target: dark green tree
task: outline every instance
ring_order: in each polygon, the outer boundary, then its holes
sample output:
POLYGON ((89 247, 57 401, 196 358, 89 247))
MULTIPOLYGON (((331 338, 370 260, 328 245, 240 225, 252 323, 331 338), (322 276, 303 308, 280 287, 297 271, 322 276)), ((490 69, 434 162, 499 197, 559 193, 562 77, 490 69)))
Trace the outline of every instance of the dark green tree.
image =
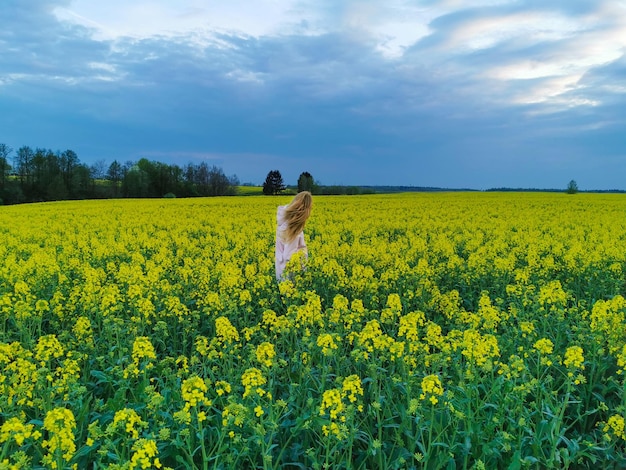
POLYGON ((169 165, 167 169, 168 173, 168 186, 169 194, 179 195, 183 195, 185 186, 184 183, 184 175, 183 170, 179 165, 173 164, 175 165, 169 165))
POLYGON ((79 160, 77 155, 74 151, 70 150, 65 150, 60 156, 60 163, 61 173, 70 197, 71 198, 77 198, 75 189, 73 185, 77 178, 74 178, 74 174, 79 164, 79 160))
POLYGON ((568 193, 566 194, 576 194, 578 191, 578 186, 575 180, 571 180, 568 184, 566 192, 568 193))
POLYGON ((88 165, 77 162, 77 163, 73 169, 71 186, 72 190, 70 193, 70 198, 75 199, 83 199, 92 197, 93 180, 91 176, 91 171, 88 165))
POLYGON ((283 191, 285 187, 281 173, 277 170, 273 170, 269 172, 263 185, 263 194, 268 195, 274 195, 278 194, 283 191))
MULTIPOLYGON (((63 200, 68 198, 69 194, 61 173, 60 162, 60 153, 54 153, 51 149, 40 153, 44 156, 43 170, 39 176, 37 183, 40 189, 41 198, 45 200, 63 200)), ((40 152, 36 151, 35 162, 40 152)))
POLYGON ((314 180, 311 174, 305 171, 301 173, 298 179, 298 192, 306 191, 313 192, 315 184, 314 180))
POLYGON ((140 168, 138 164, 133 164, 127 170, 122 181, 122 194, 126 197, 136 198, 149 197, 149 189, 150 183, 148 174, 144 169, 140 168))
POLYGON ((61 175, 58 174, 54 176, 47 182, 46 187, 45 200, 65 200, 69 198, 69 195, 64 181, 61 175))
POLYGON ((40 201, 52 199, 62 199, 62 197, 58 197, 54 194, 49 196, 49 184, 59 172, 58 163, 56 156, 52 151, 41 148, 37 148, 35 151, 31 161, 31 183, 29 187, 29 195, 32 200, 40 201))

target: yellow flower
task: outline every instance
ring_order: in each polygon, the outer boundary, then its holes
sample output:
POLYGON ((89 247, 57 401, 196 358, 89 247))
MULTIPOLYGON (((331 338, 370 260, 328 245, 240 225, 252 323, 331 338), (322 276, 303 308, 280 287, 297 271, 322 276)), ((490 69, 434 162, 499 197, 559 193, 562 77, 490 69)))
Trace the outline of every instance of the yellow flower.
POLYGON ((567 348, 564 358, 563 363, 568 369, 579 369, 584 370, 584 362, 583 349, 579 346, 572 346, 567 348))
POLYGON ((140 468, 143 469, 155 468, 160 469, 162 466, 158 457, 158 450, 155 440, 140 439, 132 446, 133 454, 130 461, 130 469, 140 468))
POLYGON ((257 347, 255 352, 257 361, 263 365, 270 368, 273 364, 273 360, 276 355, 275 349, 273 344, 268 342, 263 342, 257 347))
POLYGON ((334 298, 333 299, 333 307, 332 305, 333 310, 335 310, 339 312, 345 312, 347 311, 349 307, 349 303, 348 299, 344 296, 340 294, 336 294, 334 298))
POLYGON ((229 426, 233 426, 242 427, 244 423, 248 420, 249 410, 245 405, 233 402, 226 405, 222 413, 222 424, 224 427, 229 426))
POLYGON ((330 424, 322 426, 322 431, 325 437, 330 435, 334 436, 338 439, 342 439, 347 433, 347 427, 343 424, 338 423, 333 420, 330 424))
POLYGON ((470 362, 474 363, 478 366, 487 366, 494 357, 499 357, 500 353, 497 338, 490 334, 482 335, 475 330, 466 330, 463 334, 463 346, 462 355, 466 357, 470 362))
POLYGON ((533 346, 538 352, 545 355, 552 354, 554 347, 552 341, 546 338, 543 338, 536 341, 533 346))
POLYGON ((327 356, 333 355, 334 351, 338 349, 338 347, 335 341, 335 337, 331 334, 327 333, 323 333, 318 336, 317 342, 317 346, 322 348, 322 355, 327 356))
POLYGON ((136 366, 139 366, 140 361, 143 359, 152 360, 156 360, 156 354, 153 346, 149 338, 145 336, 140 336, 135 339, 133 344, 132 355, 132 359, 136 366))
POLYGON ((35 358, 43 365, 52 358, 58 358, 63 356, 64 350, 62 345, 54 334, 42 336, 38 339, 35 349, 35 358))
POLYGON ((346 424, 348 416, 355 410, 361 412, 363 409, 363 405, 353 406, 357 401, 359 397, 363 396, 363 391, 360 378, 356 375, 352 375, 344 378, 341 389, 337 388, 324 391, 318 414, 322 416, 328 415, 330 422, 322 426, 322 433, 326 436, 332 435, 338 439, 344 439, 348 432, 348 428, 346 424), (347 402, 343 401, 347 398, 347 402))
POLYGON ((36 312, 41 315, 42 314, 50 310, 49 303, 45 300, 41 299, 36 302, 35 307, 36 312))
POLYGON ((23 296, 26 296, 30 294, 30 289, 27 283, 23 281, 19 280, 21 281, 17 281, 14 285, 14 290, 15 294, 23 296))
POLYGON ((609 418, 607 422, 603 428, 603 432, 609 435, 611 434, 619 439, 626 440, 625 427, 625 421, 623 417, 619 415, 614 415, 609 418))
POLYGON ((188 373, 189 369, 189 361, 187 357, 183 355, 181 355, 176 359, 175 363, 184 374, 188 373))
POLYGON ((147 423, 141 419, 135 410, 128 408, 123 408, 125 409, 119 410, 115 413, 113 422, 110 426, 107 431, 110 432, 113 430, 118 428, 120 424, 124 424, 124 431, 134 439, 139 439, 139 430, 146 427, 147 423))
POLYGON ((234 343, 239 342, 239 334, 236 328, 235 328, 227 317, 218 317, 215 321, 216 335, 219 341, 224 344, 234 343))
POLYGON ((31 424, 24 424, 18 417, 12 417, 5 421, 0 428, 0 444, 8 441, 12 438, 18 446, 22 446, 25 440, 30 438, 37 439, 40 437, 39 431, 33 431, 34 426, 31 424))
POLYGON ((342 392, 343 396, 348 398, 351 403, 357 402, 358 396, 363 396, 363 391, 361 379, 356 375, 354 374, 347 377, 343 380, 342 388, 342 392))
POLYGON ((186 406, 191 407, 195 407, 199 404, 207 406, 211 406, 211 401, 206 396, 208 388, 203 379, 197 376, 193 376, 183 381, 181 388, 182 399, 186 401, 186 406))
POLYGON ((386 306, 387 306, 381 313, 380 319, 382 323, 390 323, 396 320, 397 317, 401 314, 402 310, 402 305, 401 300, 399 294, 393 293, 388 295, 386 306))
POLYGON ((306 301, 303 305, 297 307, 296 312, 295 324, 300 327, 313 326, 313 325, 322 326, 324 322, 323 321, 321 300, 318 294, 313 291, 306 291, 304 296, 306 301))
POLYGON ((331 419, 337 419, 340 414, 344 409, 344 405, 341 398, 341 391, 337 389, 326 390, 323 394, 322 401, 319 412, 320 416, 321 415, 328 413, 331 419))
POLYGON ((482 321, 484 328, 488 330, 493 330, 497 328, 499 324, 502 320, 502 316, 498 309, 492 305, 491 299, 487 293, 483 292, 479 301, 479 305, 478 314, 482 321))
POLYGON ((42 442, 42 446, 49 452, 43 457, 43 462, 51 466, 56 466, 56 455, 59 454, 67 463, 71 460, 76 450, 74 431, 76 424, 75 417, 71 410, 64 408, 54 408, 46 414, 43 425, 43 427, 48 433, 48 438, 42 442))
POLYGON ((245 398, 250 395, 254 393, 260 396, 264 396, 266 393, 261 386, 266 384, 267 380, 259 369, 255 368, 248 368, 243 374, 241 378, 242 384, 245 388, 243 396, 245 398))
POLYGON ((419 399, 425 400, 427 399, 434 405, 438 403, 438 397, 442 396, 444 392, 441 382, 438 376, 434 375, 429 375, 422 379, 421 386, 422 392, 419 399))
POLYGON ((523 321, 521 322, 520 323, 520 329, 522 332, 522 336, 525 337, 529 334, 533 333, 535 329, 534 322, 523 321))
POLYGON ((221 380, 223 381, 217 381, 215 384, 215 389, 218 396, 224 396, 222 395, 227 394, 231 393, 231 386, 229 382, 221 380))
POLYGON ((539 294, 539 301, 541 304, 552 305, 558 305, 562 306, 566 304, 568 297, 567 293, 563 290, 560 280, 556 280, 550 282, 541 288, 539 294))
POLYGON ((423 312, 411 312, 399 318, 399 324, 398 337, 404 337, 410 341, 418 341, 419 337, 418 328, 423 326, 425 322, 425 316, 423 312))
POLYGON ((92 335, 91 324, 89 318, 84 316, 80 316, 76 321, 72 329, 75 334, 79 337, 87 337, 92 335))

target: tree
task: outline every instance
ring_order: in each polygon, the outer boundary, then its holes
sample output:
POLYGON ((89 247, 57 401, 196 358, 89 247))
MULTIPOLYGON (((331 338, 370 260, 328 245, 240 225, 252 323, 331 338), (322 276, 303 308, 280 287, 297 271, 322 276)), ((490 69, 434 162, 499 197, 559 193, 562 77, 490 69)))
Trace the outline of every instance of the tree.
POLYGON ((568 185, 567 190, 567 194, 575 194, 578 192, 578 188, 577 184, 575 180, 571 180, 568 185))
POLYGON ((113 197, 118 197, 119 193, 119 186, 124 174, 122 166, 116 159, 110 165, 107 173, 107 177, 111 182, 113 190, 113 197))
POLYGON ((140 168, 138 164, 133 164, 125 173, 122 182, 122 191, 124 196, 133 198, 148 197, 149 187, 150 182, 149 177, 145 170, 140 168))
POLYGON ((285 187, 281 173, 277 170, 273 170, 269 172, 263 185, 263 194, 268 195, 274 195, 278 194, 285 189, 285 187))
POLYGON ((212 165, 208 175, 209 193, 210 196, 220 196, 229 194, 231 186, 229 178, 225 175, 222 169, 212 165))
POLYGON ((77 154, 73 151, 68 149, 61 154, 60 159, 60 163, 61 173, 67 189, 69 194, 71 198, 75 197, 75 188, 73 187, 74 181, 75 183, 74 173, 76 169, 79 164, 79 160, 77 154))
POLYGON ((214 165, 210 167, 206 162, 202 162, 196 165, 190 163, 183 169, 176 167, 175 172, 179 187, 183 192, 184 195, 193 196, 215 196, 234 195, 238 184, 238 179, 235 174, 231 177, 227 177, 221 168, 214 165))
POLYGON ((198 195, 203 196, 209 196, 209 168, 207 162, 201 162, 196 168, 194 172, 194 186, 196 187, 198 195))
POLYGON ((30 187, 30 197, 34 200, 47 200, 47 186, 51 179, 48 169, 49 166, 54 166, 48 164, 48 155, 49 153, 54 161, 54 155, 52 152, 42 148, 37 148, 31 160, 31 170, 32 184, 30 187))
POLYGON ((77 163, 72 171, 71 191, 69 197, 73 199, 84 199, 92 196, 93 181, 91 175, 90 167, 77 161, 77 163))
POLYGON ((306 191, 313 192, 315 183, 312 175, 308 172, 302 172, 298 179, 298 192, 306 191))
POLYGON ((90 171, 93 179, 105 179, 107 174, 106 163, 105 159, 100 159, 93 163, 90 167, 90 171))
POLYGON ((9 174, 11 167, 8 162, 8 157, 13 149, 5 144, 0 144, 0 194, 5 188, 5 183, 9 174))
POLYGON ((233 193, 234 195, 237 191, 237 187, 241 185, 240 181, 236 174, 234 174, 229 177, 229 182, 230 184, 233 188, 233 193))
POLYGON ((30 181, 32 176, 31 169, 32 165, 32 161, 34 154, 33 150, 29 146, 24 146, 19 148, 15 157, 14 158, 15 170, 19 176, 21 186, 22 190, 26 189, 30 185, 30 181))
POLYGON ((184 188, 183 193, 179 196, 190 197, 197 196, 198 194, 197 189, 194 182, 195 180, 196 166, 192 163, 188 163, 182 171, 182 187, 184 188))
POLYGON ((182 195, 181 193, 184 189, 184 183, 183 170, 179 165, 174 164, 168 166, 168 189, 169 193, 173 193, 176 195, 182 195))

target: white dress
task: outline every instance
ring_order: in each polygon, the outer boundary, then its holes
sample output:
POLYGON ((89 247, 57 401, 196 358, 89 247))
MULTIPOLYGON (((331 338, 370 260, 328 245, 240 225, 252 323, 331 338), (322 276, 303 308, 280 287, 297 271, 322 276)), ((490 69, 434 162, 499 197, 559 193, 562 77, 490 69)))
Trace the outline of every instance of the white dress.
POLYGON ((279 206, 277 210, 277 224, 276 235, 275 258, 276 277, 279 281, 282 280, 282 275, 286 265, 293 254, 299 251, 304 251, 305 259, 308 255, 304 235, 302 231, 291 241, 287 243, 283 242, 280 235, 287 229, 288 225, 286 221, 285 222, 284 212, 287 206, 279 206))

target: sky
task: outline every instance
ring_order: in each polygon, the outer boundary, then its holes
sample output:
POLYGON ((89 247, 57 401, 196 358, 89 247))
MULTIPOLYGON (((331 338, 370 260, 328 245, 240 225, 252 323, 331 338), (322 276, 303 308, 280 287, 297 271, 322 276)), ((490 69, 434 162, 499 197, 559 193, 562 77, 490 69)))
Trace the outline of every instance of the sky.
POLYGON ((308 171, 320 185, 394 185, 481 189, 500 188, 566 188, 572 178, 582 190, 626 189, 626 0, 259 0, 255 1, 177 0, 0 0, 0 141, 16 150, 22 146, 75 151, 83 164, 136 161, 141 158, 181 165, 206 161, 245 183, 262 184, 269 170, 279 170, 287 184, 295 184, 301 172, 308 171))

